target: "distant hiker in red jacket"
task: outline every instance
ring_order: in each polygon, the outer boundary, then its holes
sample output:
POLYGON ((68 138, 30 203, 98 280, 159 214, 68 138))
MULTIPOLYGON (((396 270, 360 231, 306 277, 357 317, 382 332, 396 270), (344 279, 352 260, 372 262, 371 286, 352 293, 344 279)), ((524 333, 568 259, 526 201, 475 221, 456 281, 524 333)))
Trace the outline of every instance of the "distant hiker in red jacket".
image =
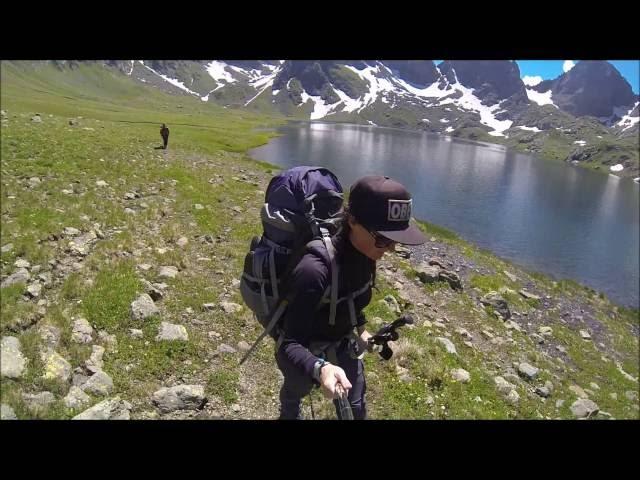
POLYGON ((170 132, 167 126, 163 123, 161 128, 160 131, 163 141, 163 148, 166 149, 167 147, 169 135, 170 132))

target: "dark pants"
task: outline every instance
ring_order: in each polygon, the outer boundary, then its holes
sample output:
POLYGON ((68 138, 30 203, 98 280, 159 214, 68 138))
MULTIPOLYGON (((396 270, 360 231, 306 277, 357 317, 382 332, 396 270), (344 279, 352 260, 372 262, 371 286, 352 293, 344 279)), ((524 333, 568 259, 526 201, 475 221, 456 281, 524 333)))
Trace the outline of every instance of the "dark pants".
MULTIPOLYGON (((276 362, 284 377, 284 382, 280 392, 280 419, 301 419, 300 410, 301 399, 310 393, 314 385, 314 381, 289 362, 281 353, 276 352, 276 362)), ((366 402, 365 397, 366 385, 363 362, 350 356, 347 342, 343 342, 336 350, 338 364, 345 372, 352 385, 348 395, 348 399, 351 405, 354 419, 366 419, 366 402)), ((338 402, 334 401, 338 418, 340 418, 338 402)))
POLYGON ((163 146, 165 150, 167 148, 168 140, 168 135, 166 136, 162 136, 163 140, 163 146))

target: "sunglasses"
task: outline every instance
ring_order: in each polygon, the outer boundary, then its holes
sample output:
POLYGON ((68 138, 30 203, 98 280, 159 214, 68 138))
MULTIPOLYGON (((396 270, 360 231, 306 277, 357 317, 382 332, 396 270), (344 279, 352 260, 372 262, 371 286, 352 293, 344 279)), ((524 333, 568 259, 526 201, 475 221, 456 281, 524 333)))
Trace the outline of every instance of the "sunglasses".
POLYGON ((374 238, 375 242, 375 247, 378 248, 387 248, 396 242, 381 235, 374 231, 369 230, 367 229, 370 235, 374 238))

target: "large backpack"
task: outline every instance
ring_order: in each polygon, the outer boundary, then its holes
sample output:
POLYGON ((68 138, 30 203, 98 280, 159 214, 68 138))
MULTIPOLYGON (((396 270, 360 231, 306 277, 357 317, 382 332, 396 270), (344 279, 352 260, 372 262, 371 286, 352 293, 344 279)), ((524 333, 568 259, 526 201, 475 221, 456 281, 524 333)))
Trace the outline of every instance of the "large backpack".
POLYGON ((336 233, 339 221, 342 217, 343 189, 337 177, 328 169, 321 167, 298 166, 284 171, 272 178, 265 194, 265 202, 261 210, 262 236, 252 238, 250 249, 245 258, 244 267, 240 282, 240 291, 245 304, 252 310, 264 330, 240 362, 244 362, 262 339, 268 334, 274 337, 279 321, 292 297, 292 290, 287 283, 290 274, 303 256, 311 242, 322 245, 326 248, 332 280, 330 291, 330 323, 334 322, 337 299, 337 269, 331 236, 336 233))

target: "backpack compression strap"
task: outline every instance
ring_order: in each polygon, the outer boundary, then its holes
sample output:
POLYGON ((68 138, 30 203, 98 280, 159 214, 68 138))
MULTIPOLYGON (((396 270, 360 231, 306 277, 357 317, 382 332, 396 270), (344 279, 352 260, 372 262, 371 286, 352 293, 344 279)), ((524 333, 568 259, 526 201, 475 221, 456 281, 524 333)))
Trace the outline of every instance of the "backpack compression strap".
POLYGON ((327 229, 321 227, 320 231, 322 235, 322 239, 326 248, 330 260, 331 276, 331 284, 329 325, 333 326, 335 323, 338 289, 338 268, 336 260, 336 254, 335 249, 331 241, 330 235, 327 229))

